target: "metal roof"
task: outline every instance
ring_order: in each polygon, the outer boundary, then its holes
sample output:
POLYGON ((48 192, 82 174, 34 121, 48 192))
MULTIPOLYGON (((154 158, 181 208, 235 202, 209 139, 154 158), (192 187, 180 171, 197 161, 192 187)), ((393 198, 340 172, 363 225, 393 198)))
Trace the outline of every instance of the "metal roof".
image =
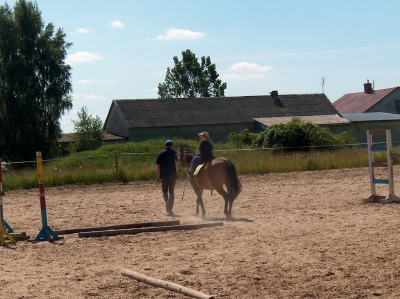
MULTIPOLYGON (((112 141, 123 140, 127 140, 126 138, 118 136, 105 132, 103 132, 103 141, 112 141)), ((62 134, 61 138, 58 141, 58 142, 63 143, 67 143, 71 142, 72 138, 73 137, 75 133, 64 133, 66 134, 62 134)))
MULTIPOLYGON (((334 115, 339 114, 325 94, 295 94, 293 95, 279 95, 280 105, 269 95, 255 96, 208 98, 153 99, 114 100, 111 107, 116 106, 127 123, 129 128, 182 126, 199 125, 230 124, 249 123, 254 122, 253 118, 285 117, 319 115, 334 115)), ((106 124, 111 113, 109 113, 105 122, 106 124)))
POLYGON ((373 93, 357 92, 359 93, 350 93, 346 94, 333 103, 334 107, 338 110, 338 112, 342 114, 345 113, 361 113, 366 112, 385 98, 397 89, 400 89, 400 87, 394 87, 392 88, 382 89, 378 90, 374 90, 373 93))
MULTIPOLYGON (((311 122, 318 125, 331 125, 348 124, 351 122, 350 121, 338 115, 319 115, 317 116, 301 116, 299 117, 302 121, 311 122)), ((282 123, 284 124, 289 122, 294 118, 292 117, 273 117, 269 118, 254 118, 254 120, 263 124, 263 125, 270 126, 276 124, 282 123)))
POLYGON ((374 121, 387 121, 400 120, 400 114, 395 114, 380 112, 371 112, 369 113, 358 113, 342 114, 342 116, 351 122, 374 121))

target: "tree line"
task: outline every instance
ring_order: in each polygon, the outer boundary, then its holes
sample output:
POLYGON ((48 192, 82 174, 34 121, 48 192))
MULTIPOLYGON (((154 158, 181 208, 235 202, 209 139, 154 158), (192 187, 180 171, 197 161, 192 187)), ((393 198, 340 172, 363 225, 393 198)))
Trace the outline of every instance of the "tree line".
POLYGON ((54 155, 58 140, 61 133, 60 122, 60 117, 72 108, 72 100, 71 67, 65 63, 66 53, 71 44, 66 41, 66 36, 62 29, 56 29, 52 23, 45 25, 43 21, 37 4, 23 0, 16 1, 13 11, 7 4, 0 6, 0 151, 2 159, 17 160, 30 160, 39 148, 46 157, 54 155))

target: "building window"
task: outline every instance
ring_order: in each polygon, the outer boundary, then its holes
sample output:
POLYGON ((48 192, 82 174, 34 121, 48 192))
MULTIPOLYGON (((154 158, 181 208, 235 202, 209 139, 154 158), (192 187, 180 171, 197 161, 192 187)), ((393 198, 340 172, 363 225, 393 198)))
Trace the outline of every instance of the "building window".
POLYGON ((400 100, 396 99, 395 102, 395 107, 398 113, 400 113, 400 100))

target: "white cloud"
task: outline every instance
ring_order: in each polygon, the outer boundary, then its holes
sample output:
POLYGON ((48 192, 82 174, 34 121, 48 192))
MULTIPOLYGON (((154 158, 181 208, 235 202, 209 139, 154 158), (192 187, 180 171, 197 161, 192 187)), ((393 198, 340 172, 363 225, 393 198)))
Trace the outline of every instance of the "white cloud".
POLYGON ((80 84, 90 84, 95 83, 93 82, 95 81, 91 80, 82 79, 77 82, 80 84))
POLYGON ((80 29, 76 29, 73 33, 80 34, 86 34, 92 32, 92 31, 91 29, 83 28, 78 28, 80 29))
POLYGON ((118 20, 117 20, 110 22, 110 26, 114 28, 123 28, 124 26, 124 24, 118 20))
POLYGON ((221 79, 226 80, 251 80, 260 79, 262 80, 266 78, 265 73, 269 71, 274 70, 274 68, 270 66, 262 66, 255 63, 240 62, 238 63, 234 63, 227 71, 221 72, 221 79))
POLYGON ((259 65, 254 63, 240 62, 241 63, 236 63, 231 66, 230 69, 232 71, 241 71, 260 72, 265 72, 270 70, 274 70, 275 69, 269 66, 261 66, 259 65))
POLYGON ((181 29, 171 28, 173 29, 166 30, 166 34, 157 36, 158 41, 159 40, 173 40, 192 39, 198 39, 203 38, 206 34, 204 33, 181 29))
POLYGON ((84 51, 83 51, 70 55, 68 55, 66 59, 66 63, 69 64, 73 64, 80 63, 89 62, 97 60, 102 60, 103 58, 103 56, 101 54, 97 53, 92 53, 84 51))

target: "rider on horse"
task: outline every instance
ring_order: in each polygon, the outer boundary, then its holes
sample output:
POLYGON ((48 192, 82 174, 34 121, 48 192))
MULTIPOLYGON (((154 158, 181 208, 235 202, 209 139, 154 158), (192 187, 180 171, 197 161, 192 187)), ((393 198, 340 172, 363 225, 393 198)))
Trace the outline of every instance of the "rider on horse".
POLYGON ((190 172, 194 173, 196 169, 197 166, 203 163, 205 163, 213 159, 213 146, 209 140, 209 136, 208 132, 202 132, 198 134, 198 135, 201 141, 198 151, 196 156, 192 159, 191 164, 189 171, 190 172))

